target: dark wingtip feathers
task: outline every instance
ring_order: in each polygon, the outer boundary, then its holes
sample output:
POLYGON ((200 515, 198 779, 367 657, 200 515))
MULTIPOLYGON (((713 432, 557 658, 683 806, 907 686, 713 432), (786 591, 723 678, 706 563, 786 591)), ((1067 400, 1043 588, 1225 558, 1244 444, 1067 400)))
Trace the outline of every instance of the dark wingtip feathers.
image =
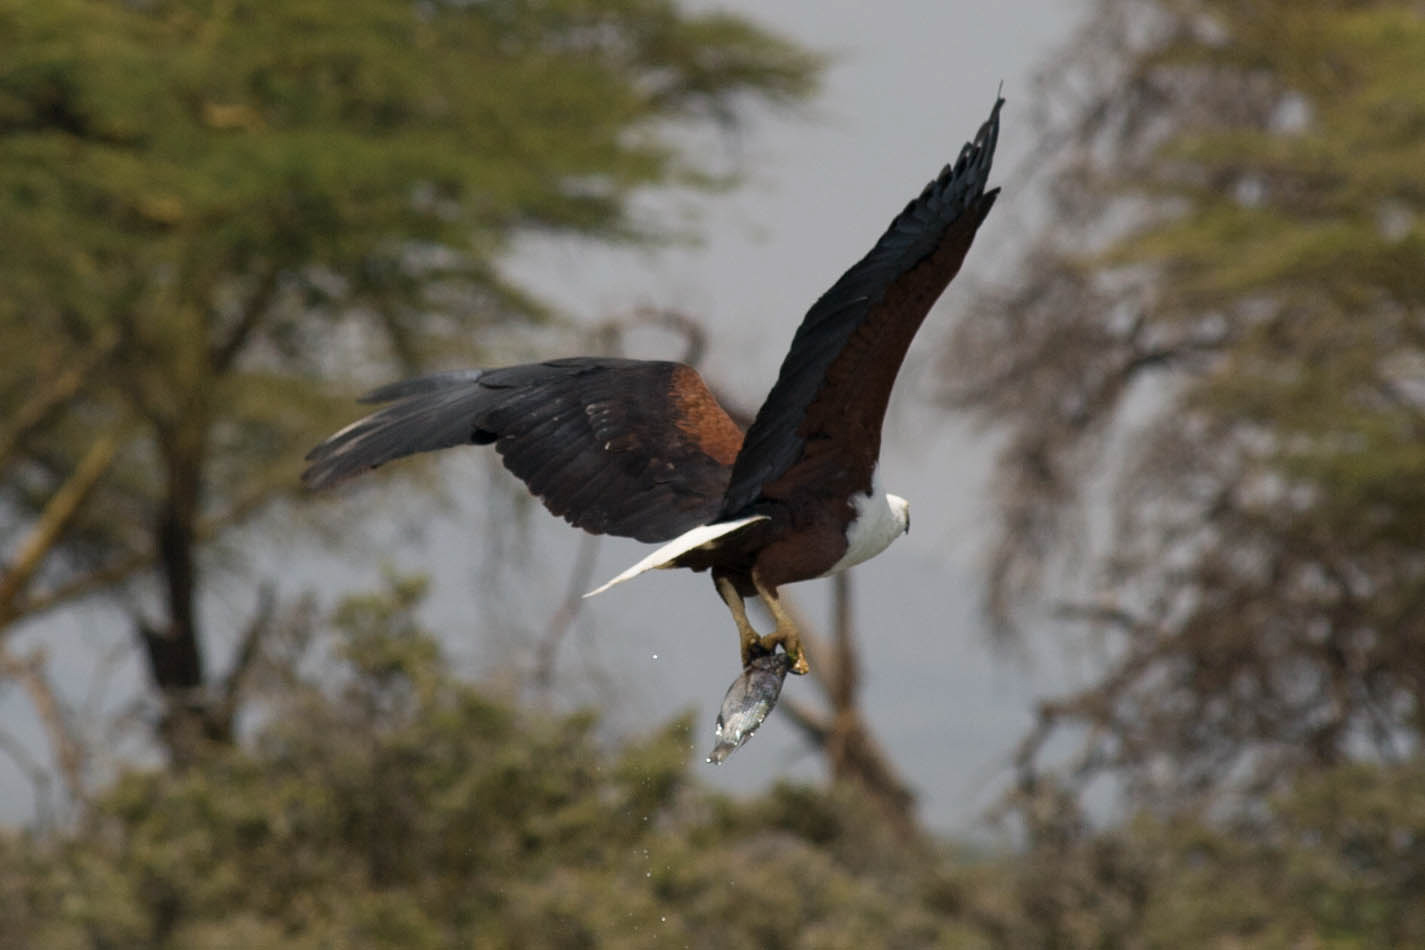
MULTIPOLYGON (((997 143, 1004 98, 998 94, 989 115, 952 164, 947 164, 893 220, 871 251, 847 272, 813 305, 796 332, 778 379, 744 440, 719 517, 725 520, 740 516, 755 501, 765 484, 785 473, 801 454, 805 442, 798 431, 831 366, 866 315, 878 305, 889 287, 937 250, 948 229, 963 222, 972 236, 992 207, 999 189, 986 190, 997 143)), ((915 316, 918 325, 924 310, 915 316)))
POLYGON ((392 460, 407 455, 471 442, 474 437, 472 417, 481 397, 477 383, 484 371, 464 370, 431 375, 382 386, 359 398, 362 403, 391 403, 384 408, 349 425, 313 448, 304 459, 310 464, 300 477, 308 490, 321 490, 392 460))
POLYGON ((927 192, 946 189, 951 186, 958 193, 957 197, 966 205, 984 195, 992 202, 1000 189, 985 191, 997 145, 1000 126, 1000 111, 1006 100, 998 94, 989 116, 982 124, 971 142, 964 144, 955 162, 945 166, 938 178, 927 186, 927 192))
POLYGON ((384 385, 359 396, 357 402, 364 404, 377 404, 395 401, 409 396, 429 394, 443 390, 472 383, 482 376, 485 371, 472 369, 443 372, 384 385))

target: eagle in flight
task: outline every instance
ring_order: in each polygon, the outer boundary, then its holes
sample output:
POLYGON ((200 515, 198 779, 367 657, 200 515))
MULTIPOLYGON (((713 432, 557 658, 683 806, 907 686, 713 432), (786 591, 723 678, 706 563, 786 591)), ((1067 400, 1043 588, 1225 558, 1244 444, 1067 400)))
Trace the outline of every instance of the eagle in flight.
POLYGON ((813 305, 797 329, 774 386, 745 434, 721 407, 695 369, 681 363, 581 356, 502 368, 439 373, 378 388, 361 400, 386 406, 336 433, 309 452, 303 481, 315 490, 410 454, 467 444, 493 445, 505 464, 552 513, 587 531, 661 543, 659 548, 592 594, 650 569, 678 567, 709 571, 738 628, 744 668, 781 648, 793 673, 808 671, 796 624, 777 599, 780 586, 841 571, 878 554, 909 528, 909 502, 882 491, 876 471, 883 419, 895 379, 914 334, 959 267, 999 192, 986 188, 997 140, 1001 97, 971 143, 896 216, 874 247, 813 305), (773 632, 761 636, 748 620, 743 598, 759 596, 776 622, 773 632))

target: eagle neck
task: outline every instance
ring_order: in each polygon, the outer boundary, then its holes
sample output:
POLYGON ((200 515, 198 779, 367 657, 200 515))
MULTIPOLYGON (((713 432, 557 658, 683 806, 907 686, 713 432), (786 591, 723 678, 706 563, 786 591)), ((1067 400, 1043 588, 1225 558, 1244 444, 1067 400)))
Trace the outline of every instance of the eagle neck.
POLYGON ((843 555, 826 573, 835 574, 870 559, 883 551, 907 530, 907 519, 904 509, 897 510, 890 498, 883 490, 878 473, 873 473, 872 485, 869 493, 855 493, 850 500, 856 514, 846 527, 847 548, 843 555))

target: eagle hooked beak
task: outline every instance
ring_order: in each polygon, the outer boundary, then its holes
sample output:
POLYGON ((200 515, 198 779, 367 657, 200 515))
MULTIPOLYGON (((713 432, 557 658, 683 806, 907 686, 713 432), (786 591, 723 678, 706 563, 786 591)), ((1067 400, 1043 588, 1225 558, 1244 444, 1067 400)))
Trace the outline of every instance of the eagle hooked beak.
POLYGON ((902 523, 902 533, 908 535, 910 528, 910 504, 908 500, 895 494, 887 494, 887 500, 894 516, 902 523))

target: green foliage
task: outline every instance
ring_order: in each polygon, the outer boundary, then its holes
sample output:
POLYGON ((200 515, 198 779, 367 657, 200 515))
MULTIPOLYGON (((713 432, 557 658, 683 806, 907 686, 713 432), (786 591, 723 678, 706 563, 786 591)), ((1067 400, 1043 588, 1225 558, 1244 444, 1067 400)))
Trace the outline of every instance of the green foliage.
POLYGON ((1263 2, 1107 0, 1066 68, 1099 87, 1072 119, 1059 183, 1062 232, 1045 236, 1032 278, 989 318, 966 322, 960 366, 979 381, 969 400, 1013 428, 1004 496, 1009 515, 998 573, 1001 603, 1009 580, 1028 577, 1070 500, 1097 477, 1114 476, 1115 532, 1085 597, 1067 610, 1107 638, 1116 660, 1098 684, 1050 707, 1040 741, 1062 722, 1092 725, 1083 775, 1116 770, 1141 794, 1188 800, 1229 786, 1257 798, 1302 771, 1418 746, 1425 653, 1425 458, 1420 439, 1425 411, 1425 99, 1425 16, 1409 2, 1263 2), (1103 437, 1131 392, 1159 411, 1127 440, 1122 469, 1101 469, 1103 437), (1083 234, 1101 238, 1088 252, 1083 234))
POLYGON ((473 279, 492 285, 491 256, 517 227, 531 226, 626 237, 639 230, 626 216, 626 198, 635 187, 697 178, 697 171, 659 135, 658 123, 730 108, 739 93, 786 101, 807 91, 812 60, 742 21, 719 15, 690 16, 659 0, 542 3, 420 4, 383 0, 338 4, 317 0, 275 5, 168 2, 136 6, 64 0, 52 4, 6 3, 0 10, 7 55, 0 76, 0 164, 10 182, 0 206, 15 252, 0 265, 3 284, 34 294, 6 295, 12 312, 38 316, 90 315, 99 324, 130 308, 157 344, 177 308, 192 308, 189 320, 214 321, 233 280, 260 282, 289 268, 322 266, 349 282, 354 299, 377 301, 402 277, 393 242, 436 241, 472 255, 473 279))
POLYGON ((130 770, 99 800, 81 826, 54 839, 0 837, 0 947, 391 947, 880 947, 975 946, 968 930, 936 907, 921 881, 937 862, 894 845, 870 805, 852 796, 785 788, 744 806, 701 790, 689 772, 690 723, 684 718, 617 748, 597 738, 593 715, 545 716, 521 710, 451 676, 434 642, 413 619, 420 586, 398 581, 388 593, 353 599, 337 610, 339 666, 321 685, 286 679, 250 745, 216 747, 185 771, 130 770))
POLYGON ((1334 948, 1358 950, 1419 946, 1425 939, 1425 908, 1418 899, 1425 876, 1425 812, 1419 790, 1425 786, 1425 760, 1396 765, 1351 765, 1316 774, 1264 803, 1260 811, 1225 822, 1189 813, 1168 819, 1146 814, 1107 831, 1091 832, 1065 800, 1045 790, 1030 811, 1040 815, 1028 853, 971 870, 984 924, 1002 946, 1180 948, 1334 948))
POLYGON ((334 612, 333 654, 319 682, 303 679, 282 661, 250 743, 214 746, 183 771, 134 769, 120 776, 73 829, 0 835, 0 947, 66 950, 83 948, 574 947, 812 948, 1271 947, 1391 948, 1425 941, 1425 911, 1417 898, 1425 872, 1425 764, 1350 766, 1319 774, 1229 824, 1184 814, 1170 820, 1145 814, 1119 827, 1094 832, 1066 797, 1046 786, 1022 813, 1035 816, 1026 851, 972 862, 905 842, 898 825, 848 787, 830 791, 786 785, 742 802, 702 789, 690 767, 690 722, 684 718, 619 745, 599 738, 595 716, 534 714, 456 678, 416 616, 422 584, 397 578, 385 592, 349 599, 334 612))
MULTIPOLYGON (((810 92, 818 64, 813 56, 735 16, 681 11, 671 0, 430 0, 294 0, 290 3, 66 0, 0 0, 0 270, 0 511, 0 542, 9 550, 35 540, 21 584, 0 588, 0 625, 155 572, 160 595, 157 616, 137 617, 153 679, 169 699, 211 684, 198 602, 205 587, 200 550, 296 491, 301 452, 334 427, 332 380, 345 395, 373 378, 435 360, 477 359, 497 326, 544 316, 535 297, 501 277, 501 256, 521 233, 546 232, 613 241, 645 241, 668 234, 662 222, 635 218, 630 201, 641 189, 724 186, 729 179, 678 144, 680 125, 733 125, 753 105, 795 103, 810 92), (90 479, 75 482, 91 454, 90 479), (85 503, 61 506, 66 490, 85 503)), ((166 722, 163 734, 180 757, 186 735, 230 733, 232 702, 197 726, 166 722)))
MULTIPOLYGON (((43 449, 59 452, 103 420, 133 412, 160 430, 160 456, 170 442, 216 456, 203 491, 217 509, 291 478, 300 446, 325 424, 311 379, 332 372, 334 321, 354 317, 377 330, 402 362, 478 347, 478 328, 540 309, 498 275, 498 255, 518 232, 539 229, 617 240, 652 237, 655 223, 630 218, 628 199, 640 187, 715 182, 664 134, 672 123, 708 117, 731 123, 752 99, 792 102, 810 90, 814 59, 735 17, 683 14, 665 0, 478 4, 308 0, 281 4, 167 2, 133 5, 77 0, 0 3, 0 176, 0 222, 9 248, 0 263, 0 324, 20 359, 0 362, 0 393, 16 405, 46 360, 60 362, 116 328, 122 344, 86 388, 91 406, 63 422, 43 449)), ((135 465, 151 464, 149 453, 135 449, 135 465)))
POLYGON ((1425 676, 1425 429, 1425 18, 1418 3, 1395 1, 1104 0, 1043 91, 1057 121, 1053 224, 1032 249, 1018 285, 960 328, 953 359, 966 387, 954 396, 1009 429, 999 487, 1006 517, 992 576, 995 605, 1011 605, 1042 575, 1042 554, 1067 532, 1098 557, 1093 568, 1058 576, 1059 615, 1089 636, 1106 668, 1082 689, 1046 702, 1021 754, 1019 793, 1007 806, 1028 832, 1029 851, 984 872, 1007 886, 986 908, 1005 946, 1397 947, 1422 944, 1421 731, 1425 676), (1084 817, 1085 789, 1110 787, 1140 818, 1095 832, 1084 817), (1114 530, 1073 514, 1082 500, 1107 498, 1114 530))

